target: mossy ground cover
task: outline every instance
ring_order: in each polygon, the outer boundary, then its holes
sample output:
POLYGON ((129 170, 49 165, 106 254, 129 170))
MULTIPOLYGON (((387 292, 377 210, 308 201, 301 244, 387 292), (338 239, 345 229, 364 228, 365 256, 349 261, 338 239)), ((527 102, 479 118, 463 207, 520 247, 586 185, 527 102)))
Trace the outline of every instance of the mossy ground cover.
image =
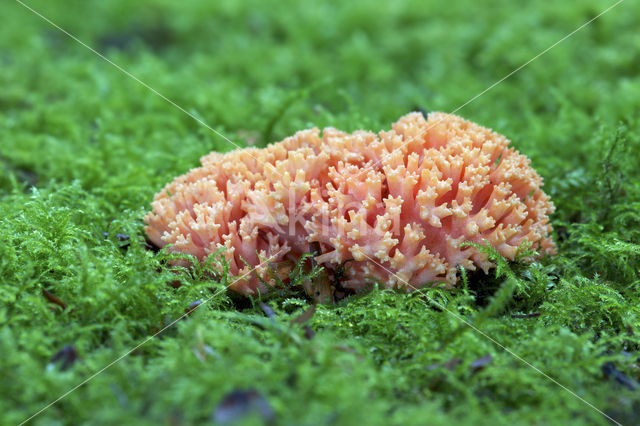
MULTIPOLYGON (((508 136, 542 176, 558 211, 552 217, 559 254, 531 264, 506 264, 489 275, 469 274, 461 287, 453 291, 430 289, 421 294, 383 291, 349 297, 336 304, 318 306, 308 322, 294 321, 313 304, 296 288, 251 300, 239 300, 222 293, 33 419, 33 424, 189 424, 212 421, 288 424, 605 424, 609 420, 576 397, 581 397, 624 425, 640 419, 640 170, 640 34, 637 29, 640 4, 628 0, 457 112, 508 136), (571 394, 454 316, 459 316, 576 394, 571 394), (240 402, 220 405, 230 393, 240 402)), ((231 277, 214 281, 204 270, 171 270, 165 253, 146 249, 142 218, 155 192, 168 180, 198 164, 199 157, 212 150, 226 151, 234 147, 18 4, 7 0, 0 5, 0 311, 0 424, 22 421, 183 314, 192 301, 210 299, 212 289, 222 289, 231 277), (60 361, 51 359, 67 346, 60 361)), ((309 126, 383 130, 402 114, 415 109, 451 111, 613 3, 609 2, 430 1, 301 3, 286 1, 162 2, 107 1, 27 2, 33 7, 240 145, 265 145, 309 126)))

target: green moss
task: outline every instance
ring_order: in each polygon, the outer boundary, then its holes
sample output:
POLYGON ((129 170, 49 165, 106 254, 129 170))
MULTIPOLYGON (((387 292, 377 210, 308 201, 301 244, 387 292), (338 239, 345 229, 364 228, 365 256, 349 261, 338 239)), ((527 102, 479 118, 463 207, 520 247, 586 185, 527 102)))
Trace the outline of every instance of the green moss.
MULTIPOLYGON (((608 423, 606 418, 499 346, 503 345, 621 423, 634 423, 640 415, 640 395, 603 374, 602 365, 612 361, 622 376, 637 382, 640 335, 640 182, 637 155, 640 150, 640 79, 638 72, 640 37, 636 29, 637 3, 625 2, 459 111, 462 115, 507 135, 545 179, 545 189, 557 205, 553 220, 559 253, 531 264, 499 262, 502 268, 488 275, 465 273, 464 285, 453 291, 431 289, 411 295, 385 290, 349 297, 336 305, 320 306, 305 325, 292 321, 311 305, 297 288, 263 297, 276 314, 268 319, 257 300, 239 300, 225 293, 212 295, 232 278, 220 273, 216 282, 204 270, 167 267, 168 254, 147 250, 141 219, 154 193, 169 179, 197 165, 199 157, 212 150, 226 151, 234 147, 14 2, 3 4, 0 32, 0 322, 0 424, 20 422, 179 317, 197 299, 207 303, 39 415, 35 424, 192 424, 210 420, 224 396, 235 390, 256 389, 274 410, 276 424, 525 424, 608 423), (80 357, 66 369, 50 359, 66 345, 75 346, 80 357), (46 299, 43 289, 67 304, 66 310, 46 299), (457 316, 471 323, 495 342, 461 322, 457 316)), ((610 5, 603 0, 563 3, 491 1, 481 7, 469 1, 440 2, 407 1, 371 4, 363 0, 300 5, 291 1, 154 2, 96 1, 69 1, 64 7, 40 0, 29 4, 240 145, 269 143, 308 126, 383 129, 410 109, 453 110, 610 5)), ((239 420, 252 425, 266 420, 258 410, 239 420)))

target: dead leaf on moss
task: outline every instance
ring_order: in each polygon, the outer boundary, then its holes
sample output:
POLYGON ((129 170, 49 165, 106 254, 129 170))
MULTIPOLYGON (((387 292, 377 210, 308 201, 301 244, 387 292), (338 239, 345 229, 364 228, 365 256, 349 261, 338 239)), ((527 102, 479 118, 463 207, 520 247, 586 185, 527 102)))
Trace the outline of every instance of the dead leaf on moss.
POLYGON ((60 362, 59 368, 63 371, 70 367, 80 358, 77 349, 72 345, 68 345, 64 347, 52 357, 50 362, 47 366, 48 371, 49 370, 53 369, 56 363, 60 362))
POLYGON ((626 376, 616 368, 614 362, 606 362, 602 367, 602 372, 606 378, 613 378, 617 382, 622 385, 626 388, 630 390, 634 390, 638 388, 638 384, 632 379, 626 376))
POLYGON ((276 315, 274 311, 270 306, 263 302, 259 302, 261 303, 259 304, 262 310, 268 318, 273 319, 276 315))
POLYGON ((213 419, 215 423, 226 424, 236 424, 244 417, 252 413, 258 415, 264 422, 272 422, 275 418, 275 413, 268 402, 259 392, 253 389, 247 390, 235 390, 227 394, 220 403, 213 414, 213 419))
POLYGON ((292 324, 303 324, 310 320, 313 316, 315 314, 316 306, 317 305, 312 305, 311 307, 307 309, 291 321, 292 324))
POLYGON ((470 366, 471 368, 472 373, 475 373, 485 368, 488 364, 492 363, 493 359, 490 353, 472 362, 470 366))

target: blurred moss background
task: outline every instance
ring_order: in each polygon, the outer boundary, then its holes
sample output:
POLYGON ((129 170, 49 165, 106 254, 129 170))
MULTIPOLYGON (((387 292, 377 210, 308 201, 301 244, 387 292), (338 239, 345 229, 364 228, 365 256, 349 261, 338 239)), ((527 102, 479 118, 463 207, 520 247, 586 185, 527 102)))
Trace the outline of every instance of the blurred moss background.
MULTIPOLYGON (((429 291, 425 298, 386 291, 350 298, 335 306, 320 306, 305 328, 289 323, 311 304, 300 294, 273 294, 265 301, 277 314, 269 320, 256 301, 234 301, 224 294, 33 419, 35 424, 189 424, 209 421, 256 424, 524 424, 607 423, 605 417, 447 314, 428 305, 434 299, 462 316, 616 420, 629 425, 640 419, 639 375, 640 277, 640 174, 638 170, 640 90, 640 4, 627 0, 460 110, 458 114, 507 135, 518 150, 531 157, 558 209, 553 218, 559 255, 532 265, 514 265, 509 273, 471 276, 466 287, 453 292, 429 291)), ((212 150, 226 151, 234 147, 19 4, 11 0, 0 3, 0 349, 0 424, 20 422, 184 312, 189 303, 209 296, 208 287, 222 286, 198 272, 179 271, 182 288, 167 286, 177 278, 158 255, 145 249, 141 218, 155 193, 166 181, 198 164, 198 158, 212 150), (63 300, 67 310, 49 301, 43 290, 63 300), (63 356, 69 363, 51 360, 64 348, 63 356)), ((241 146, 264 145, 310 126, 381 130, 410 110, 452 111, 608 7, 614 1, 532 2, 496 1, 295 2, 291 1, 26 1, 30 6, 241 146)))

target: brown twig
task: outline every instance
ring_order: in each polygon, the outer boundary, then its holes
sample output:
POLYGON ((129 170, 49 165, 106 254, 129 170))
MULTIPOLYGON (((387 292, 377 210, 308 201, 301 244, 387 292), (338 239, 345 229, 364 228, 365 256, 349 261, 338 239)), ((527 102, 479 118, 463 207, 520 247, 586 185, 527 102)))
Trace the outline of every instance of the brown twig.
POLYGON ((67 306, 67 304, 61 300, 61 299, 49 292, 43 288, 42 293, 48 301, 55 304, 59 306, 64 310, 66 310, 67 306))

